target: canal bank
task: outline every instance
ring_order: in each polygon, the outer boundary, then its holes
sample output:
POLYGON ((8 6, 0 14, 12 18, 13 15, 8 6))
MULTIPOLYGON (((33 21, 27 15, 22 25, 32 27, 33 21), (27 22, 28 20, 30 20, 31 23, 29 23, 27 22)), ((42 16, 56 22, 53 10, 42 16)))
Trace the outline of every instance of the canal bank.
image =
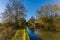
POLYGON ((26 29, 18 29, 20 30, 16 30, 16 34, 13 36, 12 40, 30 40, 27 32, 26 29))
POLYGON ((60 40, 60 32, 57 32, 45 31, 38 29, 37 30, 39 34, 39 37, 40 35, 43 39, 44 40, 60 40))

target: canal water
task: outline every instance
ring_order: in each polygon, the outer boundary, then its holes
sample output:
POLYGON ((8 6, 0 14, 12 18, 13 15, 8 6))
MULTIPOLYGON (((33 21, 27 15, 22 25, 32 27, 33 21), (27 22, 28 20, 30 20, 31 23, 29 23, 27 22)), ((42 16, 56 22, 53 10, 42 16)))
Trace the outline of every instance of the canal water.
POLYGON ((33 31, 31 30, 27 27, 27 31, 30 38, 30 40, 42 40, 40 36, 38 34, 36 30, 33 31))

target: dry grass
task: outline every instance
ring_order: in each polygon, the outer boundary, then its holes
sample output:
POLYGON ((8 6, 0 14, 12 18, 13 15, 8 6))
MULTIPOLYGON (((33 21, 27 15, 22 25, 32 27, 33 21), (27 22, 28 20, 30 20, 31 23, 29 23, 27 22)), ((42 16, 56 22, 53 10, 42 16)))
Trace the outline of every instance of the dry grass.
POLYGON ((12 27, 7 27, 9 28, 3 27, 4 28, 0 27, 3 29, 0 29, 1 30, 0 33, 0 40, 11 40, 11 39, 15 33, 15 29, 14 31, 12 27))
POLYGON ((60 40, 60 32, 52 32, 42 31, 38 30, 39 35, 44 39, 42 40, 60 40))

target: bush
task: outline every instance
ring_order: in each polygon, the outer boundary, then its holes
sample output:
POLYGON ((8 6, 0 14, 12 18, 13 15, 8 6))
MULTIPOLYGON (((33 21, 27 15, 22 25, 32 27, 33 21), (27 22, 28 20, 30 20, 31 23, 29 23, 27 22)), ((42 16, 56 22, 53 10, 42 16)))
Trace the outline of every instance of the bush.
POLYGON ((10 28, 7 28, 4 30, 0 32, 0 40, 11 40, 11 39, 14 35, 15 34, 15 30, 13 29, 11 28, 13 27, 8 27, 10 28))

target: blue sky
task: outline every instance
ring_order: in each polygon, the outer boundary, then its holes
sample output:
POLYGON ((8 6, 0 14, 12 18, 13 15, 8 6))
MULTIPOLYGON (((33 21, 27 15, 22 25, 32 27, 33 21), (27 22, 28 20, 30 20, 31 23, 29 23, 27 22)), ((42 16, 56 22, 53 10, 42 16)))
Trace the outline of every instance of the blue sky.
MULTIPOLYGON (((26 19, 28 19, 26 20, 30 19, 31 16, 35 16, 36 12, 37 9, 43 5, 47 3, 53 3, 53 0, 24 0, 24 5, 27 11, 26 13, 27 15, 26 19)), ((1 13, 5 10, 5 6, 8 2, 8 0, 0 0, 0 13, 1 13)), ((58 4, 60 1, 59 0, 56 0, 58 4)))
POLYGON ((31 18, 31 16, 36 16, 35 13, 36 15, 36 10, 43 5, 47 3, 53 3, 53 1, 51 0, 24 0, 24 5, 27 10, 26 14, 28 15, 27 19, 31 18))

